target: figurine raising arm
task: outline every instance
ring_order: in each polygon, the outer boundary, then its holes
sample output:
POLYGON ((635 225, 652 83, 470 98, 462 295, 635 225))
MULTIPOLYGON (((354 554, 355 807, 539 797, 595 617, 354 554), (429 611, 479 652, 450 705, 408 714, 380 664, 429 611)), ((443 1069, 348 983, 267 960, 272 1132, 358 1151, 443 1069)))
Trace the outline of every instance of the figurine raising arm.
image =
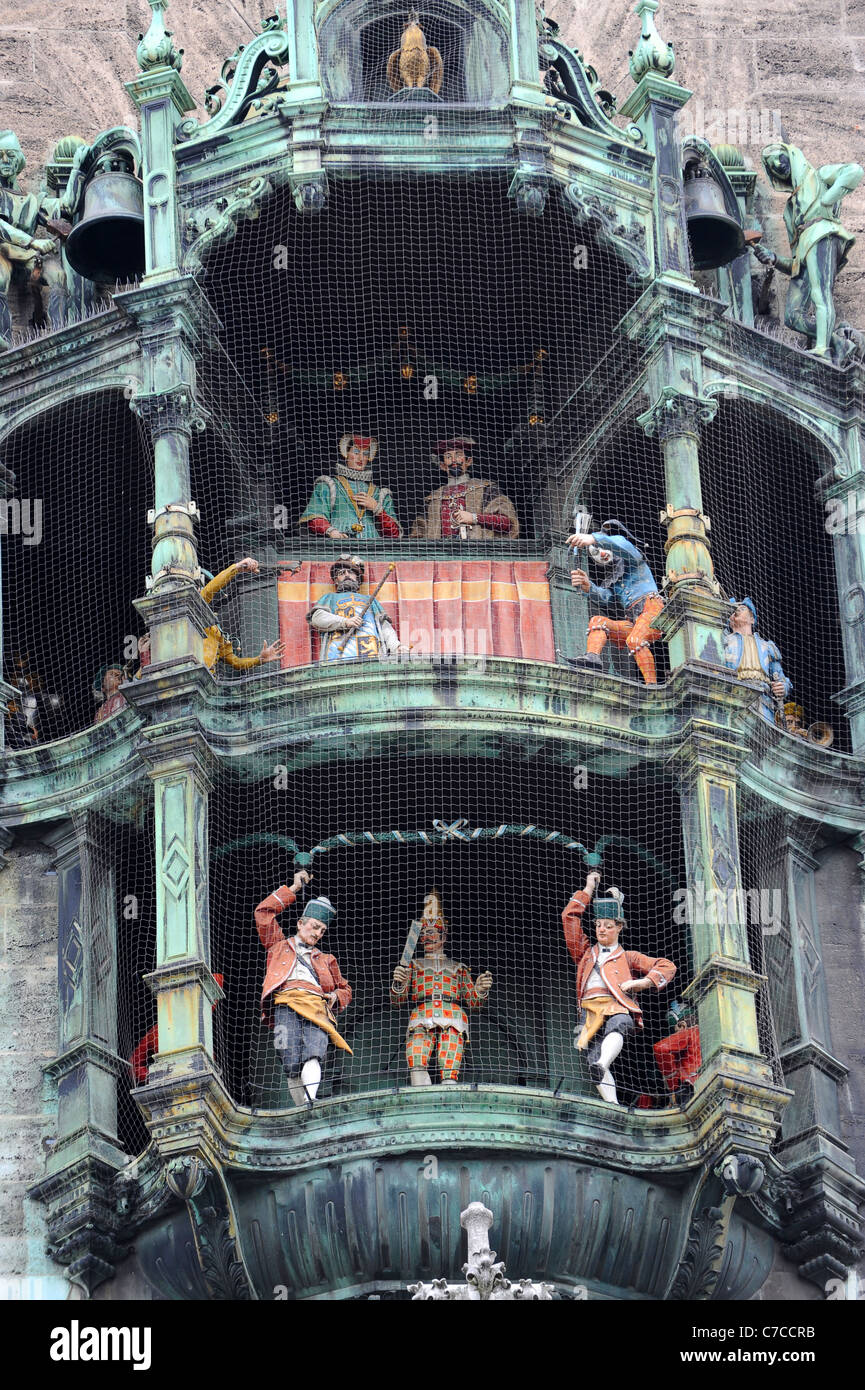
POLYGON ((326 896, 310 900, 298 921, 294 936, 287 937, 275 919, 294 901, 311 876, 303 869, 295 874, 291 888, 284 885, 264 899, 255 910, 255 920, 260 939, 267 952, 266 972, 261 994, 262 1020, 274 1029, 274 1047, 280 1058, 295 1105, 313 1104, 322 1077, 322 1062, 330 1040, 337 1048, 351 1053, 351 1049, 336 1028, 336 1010, 347 1008, 353 993, 334 956, 319 951, 318 944, 337 912, 326 896))
POLYGON ((600 880, 600 873, 590 872, 584 888, 575 892, 562 914, 566 945, 577 966, 576 988, 582 1027, 574 1046, 586 1051, 590 1074, 602 1099, 616 1105, 618 1098, 612 1067, 621 1052, 627 1037, 643 1025, 641 1008, 632 996, 650 988, 664 989, 676 974, 676 965, 664 958, 651 958, 639 952, 623 950, 619 944, 620 932, 627 926, 623 912, 623 895, 613 887, 608 896, 593 903, 597 945, 591 946, 582 926, 582 917, 592 901, 600 880))
MULTIPOLYGON (((204 661, 210 671, 214 671, 220 660, 236 669, 247 670, 279 659, 285 650, 284 645, 278 641, 271 643, 264 642, 260 654, 254 657, 241 657, 236 655, 232 644, 221 631, 218 624, 206 628, 204 646, 204 661)), ((259 574, 259 563, 248 557, 227 567, 207 583, 201 591, 202 598, 208 603, 240 573, 259 574)))
POLYGON ((571 572, 571 585, 590 595, 605 608, 617 601, 626 614, 624 619, 613 619, 597 614, 590 619, 587 635, 587 653, 578 662, 601 670, 601 655, 609 639, 617 647, 626 647, 633 657, 645 683, 657 684, 655 662, 650 646, 663 635, 653 624, 664 605, 657 584, 643 555, 619 521, 609 520, 599 533, 578 532, 568 537, 569 548, 589 551, 594 561, 606 571, 607 586, 596 585, 581 567, 571 572), (624 534, 607 534, 607 527, 617 526, 624 534))

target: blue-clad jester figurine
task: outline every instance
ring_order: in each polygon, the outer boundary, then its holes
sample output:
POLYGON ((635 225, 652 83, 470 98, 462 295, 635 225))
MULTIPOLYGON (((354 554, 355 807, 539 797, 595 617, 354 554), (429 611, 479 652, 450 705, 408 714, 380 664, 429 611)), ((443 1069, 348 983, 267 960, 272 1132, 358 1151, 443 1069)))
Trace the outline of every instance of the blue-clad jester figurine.
POLYGON ((776 711, 782 708, 781 702, 791 693, 792 684, 783 671, 780 652, 775 644, 761 636, 757 630, 757 615, 755 605, 749 597, 740 601, 732 600, 724 641, 725 664, 735 671, 738 679, 759 682, 766 692, 761 700, 761 712, 769 722, 776 723, 776 711))
POLYGON ((588 623, 586 655, 577 659, 580 663, 601 670, 601 655, 609 639, 617 648, 626 647, 631 654, 646 684, 657 684, 654 656, 649 648, 663 635, 653 624, 664 605, 652 572, 630 532, 616 519, 606 520, 598 533, 588 531, 592 518, 585 513, 577 513, 575 517, 576 532, 568 538, 567 545, 575 550, 587 550, 595 563, 604 568, 605 585, 595 584, 581 567, 571 571, 571 585, 588 594, 606 609, 616 600, 627 615, 621 619, 612 619, 603 614, 594 614, 588 623), (611 527, 616 527, 621 534, 610 534, 611 527))

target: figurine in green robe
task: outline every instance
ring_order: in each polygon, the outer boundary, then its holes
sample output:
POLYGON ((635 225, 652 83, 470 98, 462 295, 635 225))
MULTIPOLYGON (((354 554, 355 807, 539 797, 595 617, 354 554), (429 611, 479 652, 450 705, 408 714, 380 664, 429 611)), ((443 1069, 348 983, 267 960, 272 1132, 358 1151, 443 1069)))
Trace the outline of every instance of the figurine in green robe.
POLYGON ((399 539, 403 533, 395 513, 393 496, 388 488, 375 486, 372 482, 371 466, 378 449, 377 439, 354 434, 344 434, 338 443, 342 462, 337 465, 336 476, 322 475, 316 479, 311 498, 300 520, 314 534, 331 539, 399 539))

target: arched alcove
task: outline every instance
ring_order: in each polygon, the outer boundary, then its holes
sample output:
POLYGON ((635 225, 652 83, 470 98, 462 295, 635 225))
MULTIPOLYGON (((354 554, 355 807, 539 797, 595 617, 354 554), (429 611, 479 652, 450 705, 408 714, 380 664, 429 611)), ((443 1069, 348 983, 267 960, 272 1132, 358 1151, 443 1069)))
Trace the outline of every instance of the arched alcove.
MULTIPOLYGON (((428 44, 440 50, 443 67, 443 81, 438 99, 428 88, 423 90, 424 101, 501 107, 506 102, 509 88, 508 29, 501 7, 479 0, 433 0, 419 11, 419 23, 428 44)), ((381 0, 345 0, 320 12, 318 26, 322 77, 328 98, 338 102, 377 102, 400 101, 401 93, 394 94, 386 78, 387 57, 398 48, 411 7, 384 10, 381 0)))

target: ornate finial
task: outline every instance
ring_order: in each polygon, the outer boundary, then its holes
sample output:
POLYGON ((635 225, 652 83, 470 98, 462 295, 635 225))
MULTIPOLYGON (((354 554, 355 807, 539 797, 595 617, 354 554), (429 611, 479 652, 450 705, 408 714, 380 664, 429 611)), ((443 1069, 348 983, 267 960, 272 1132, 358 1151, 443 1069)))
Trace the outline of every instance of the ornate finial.
POLYGON ((635 12, 641 20, 641 36, 636 49, 629 54, 631 74, 635 82, 639 82, 647 73, 652 72, 666 78, 672 77, 675 61, 672 44, 664 44, 655 27, 654 14, 659 10, 659 0, 638 0, 635 12))
POLYGON ((719 144, 713 147, 713 151, 724 169, 728 171, 733 170, 744 170, 745 166, 744 156, 735 146, 728 144, 719 144))
POLYGON ((176 50, 173 44, 171 32, 165 29, 163 13, 167 6, 167 0, 148 0, 152 13, 151 23, 145 35, 140 35, 137 50, 137 58, 141 71, 145 72, 162 67, 171 67, 180 72, 183 50, 176 50))

